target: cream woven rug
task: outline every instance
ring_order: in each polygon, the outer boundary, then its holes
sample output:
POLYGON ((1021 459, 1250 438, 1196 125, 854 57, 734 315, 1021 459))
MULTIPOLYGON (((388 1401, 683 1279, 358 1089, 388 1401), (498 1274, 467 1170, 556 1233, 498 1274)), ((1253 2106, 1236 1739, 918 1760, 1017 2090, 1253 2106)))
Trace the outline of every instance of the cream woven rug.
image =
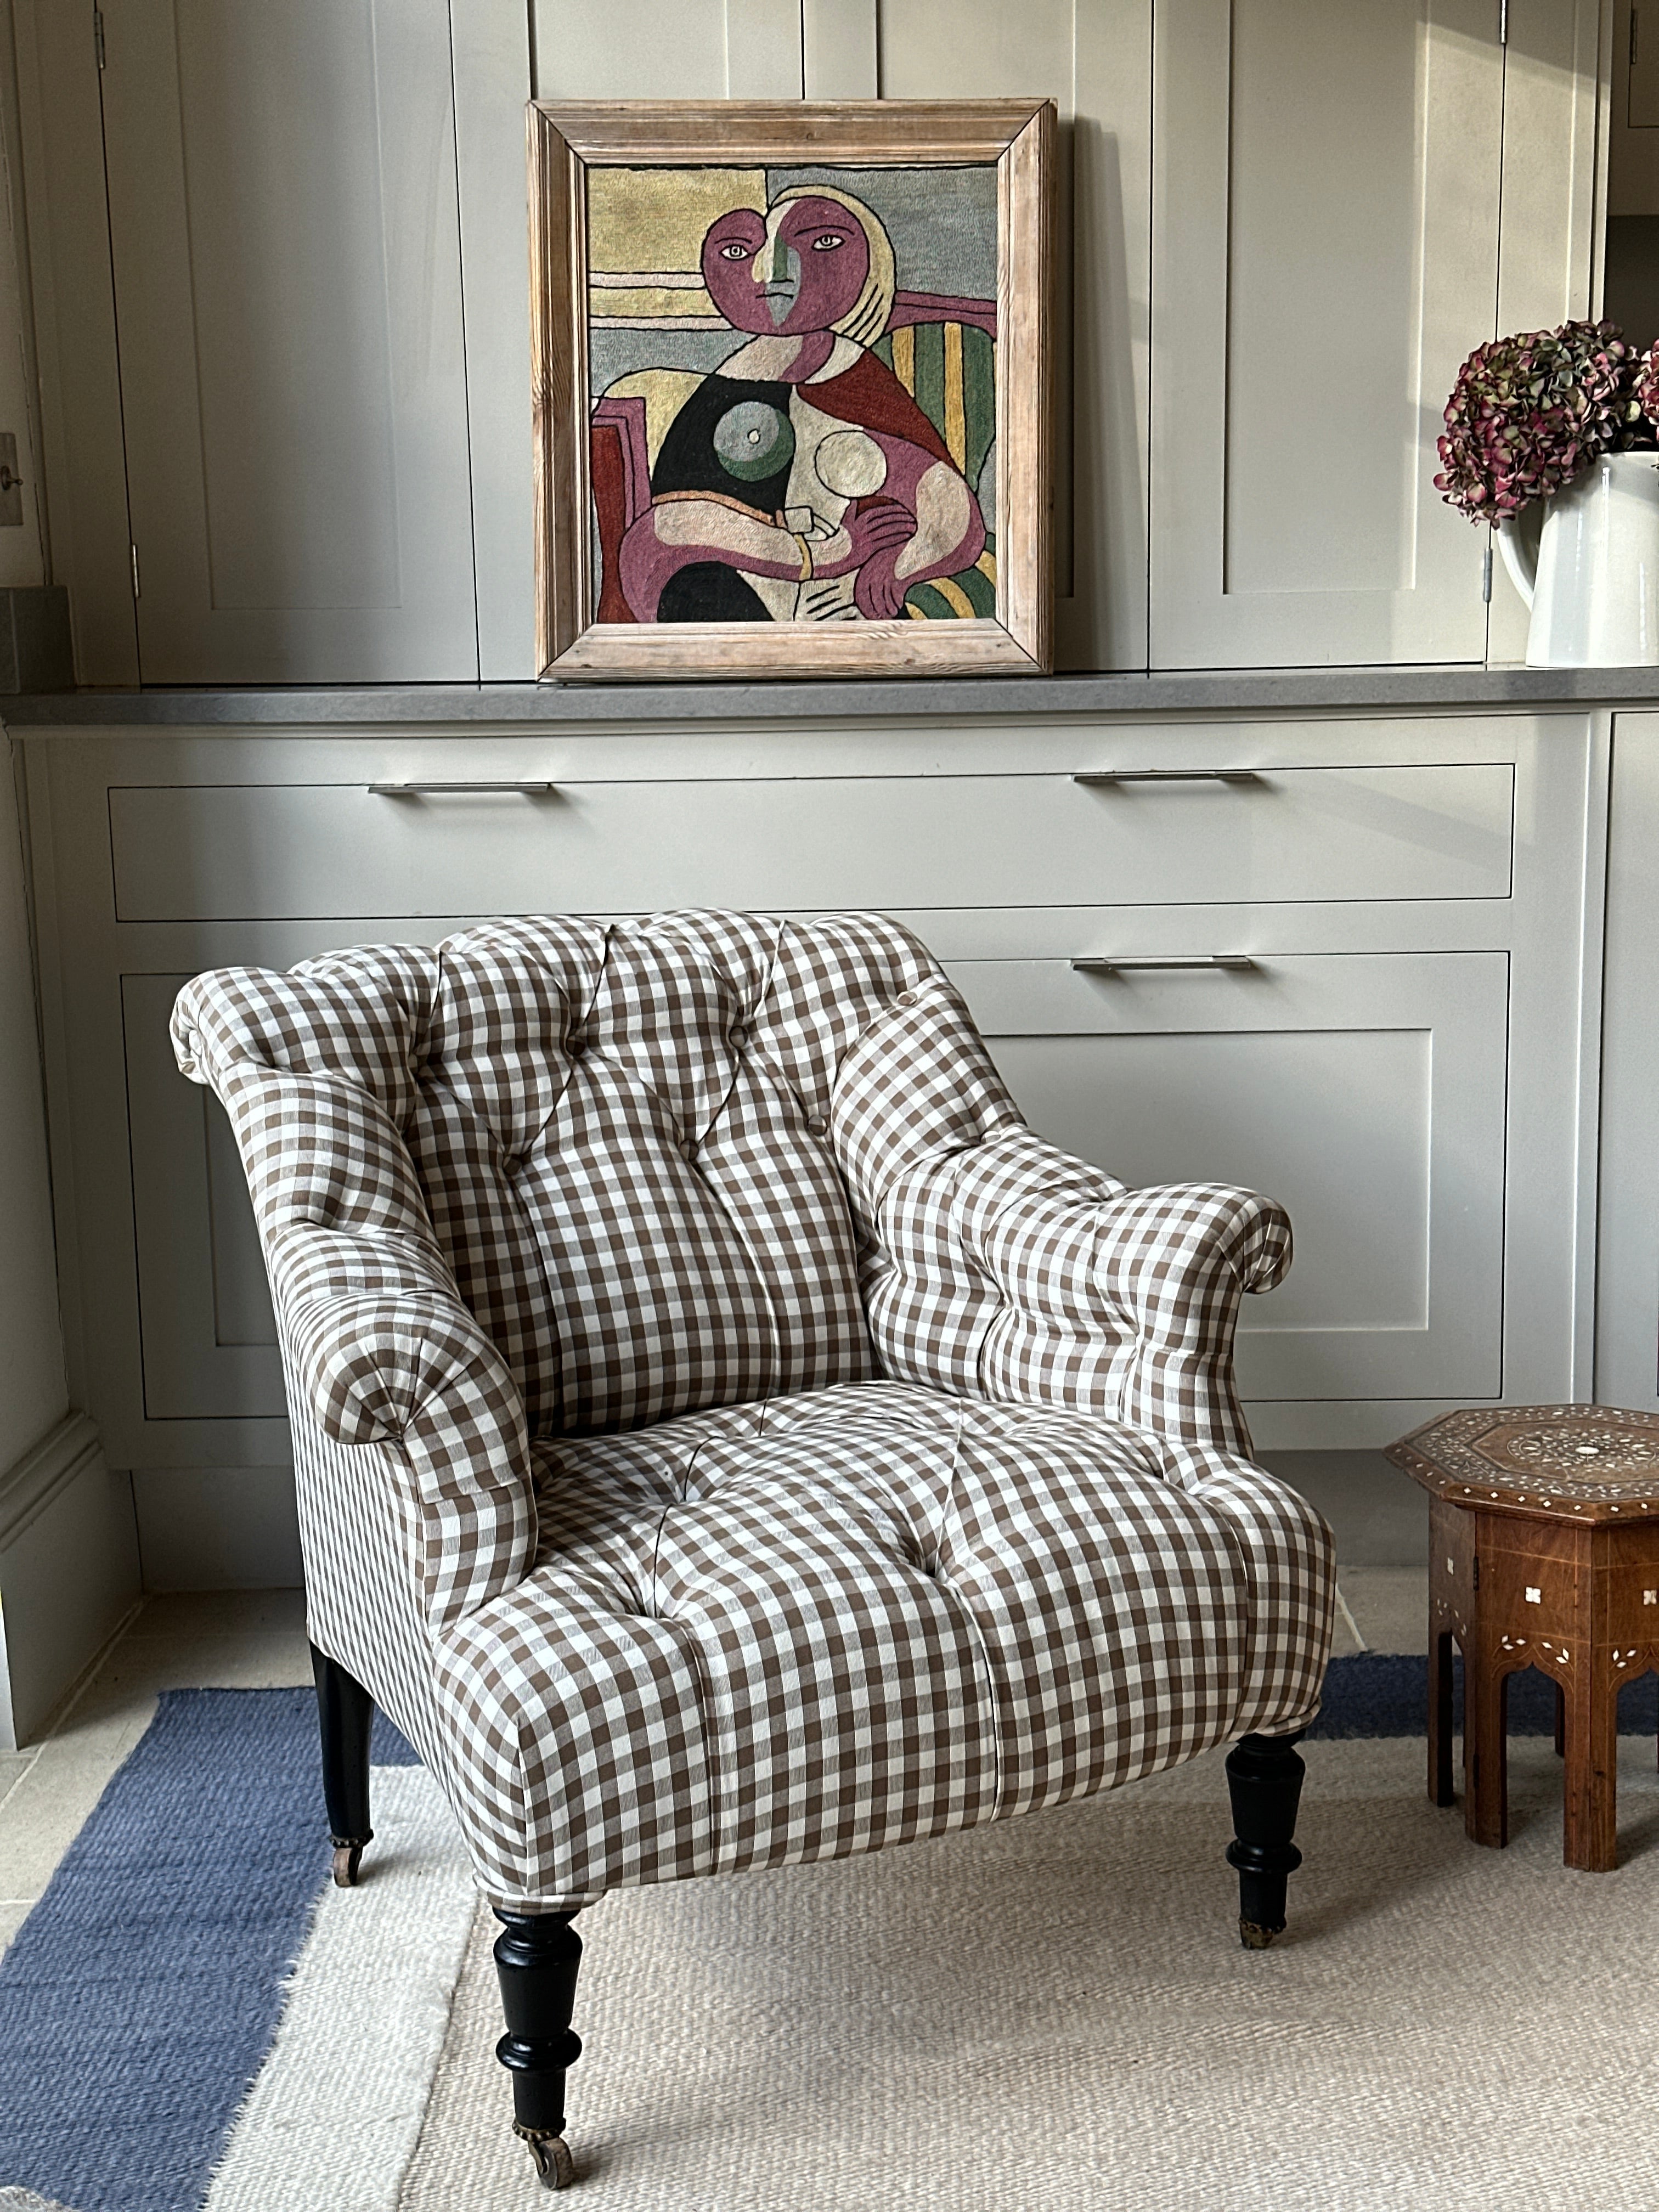
MULTIPOLYGON (((576 2022, 587 2051, 570 2077, 570 2137, 580 2178, 571 2212, 1362 2212, 1512 2205, 1529 2212, 1652 2212, 1659 2204, 1659 2134, 1650 2069, 1659 2032, 1659 1790, 1651 1742, 1623 1740, 1620 1871, 1578 1875, 1560 1867, 1560 1769, 1547 1741, 1510 1743, 1514 1841, 1503 1854, 1467 1844, 1460 1815, 1426 1804, 1420 1739, 1312 1744, 1289 1934, 1267 1954, 1245 1954, 1231 1932, 1236 1889, 1220 1856, 1230 1832, 1218 1759, 1064 1811, 860 1861, 616 1895, 578 1923, 586 1945, 576 2022)), ((550 2203, 509 2130, 509 2091, 491 2053, 500 2031, 487 1917, 475 1925, 399 2212, 490 2212, 550 2203)))

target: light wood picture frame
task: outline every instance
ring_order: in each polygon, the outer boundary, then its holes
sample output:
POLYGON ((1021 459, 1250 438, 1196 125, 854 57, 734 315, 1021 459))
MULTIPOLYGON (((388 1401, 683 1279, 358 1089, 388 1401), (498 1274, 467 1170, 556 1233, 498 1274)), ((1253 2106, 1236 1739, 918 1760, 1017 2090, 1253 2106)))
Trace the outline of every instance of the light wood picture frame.
POLYGON ((1051 467, 1054 102, 1027 99, 935 102, 533 102, 528 109, 538 671, 551 680, 1047 673, 1052 665, 1051 467))

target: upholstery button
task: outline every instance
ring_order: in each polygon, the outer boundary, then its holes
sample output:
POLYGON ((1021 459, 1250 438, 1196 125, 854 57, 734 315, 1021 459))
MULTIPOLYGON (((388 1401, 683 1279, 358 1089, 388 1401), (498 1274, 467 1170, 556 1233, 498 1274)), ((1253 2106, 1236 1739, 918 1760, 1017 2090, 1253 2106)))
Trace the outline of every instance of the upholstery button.
POLYGON ((585 1040, 574 1037, 567 1041, 566 1049, 568 1056, 574 1060, 583 1056, 587 1048, 585 1040))
POLYGON ((899 1007, 909 1007, 919 1004, 919 994, 913 991, 907 991, 898 995, 894 1003, 899 1007))
POLYGON ((808 1118, 805 1125, 808 1133, 817 1137, 823 1137, 828 1133, 829 1127, 828 1120, 821 1116, 814 1115, 808 1118))
POLYGON ((733 1046, 741 1048, 749 1042, 750 1033, 747 1025, 740 1023, 733 1024, 729 1032, 729 1040, 733 1046))

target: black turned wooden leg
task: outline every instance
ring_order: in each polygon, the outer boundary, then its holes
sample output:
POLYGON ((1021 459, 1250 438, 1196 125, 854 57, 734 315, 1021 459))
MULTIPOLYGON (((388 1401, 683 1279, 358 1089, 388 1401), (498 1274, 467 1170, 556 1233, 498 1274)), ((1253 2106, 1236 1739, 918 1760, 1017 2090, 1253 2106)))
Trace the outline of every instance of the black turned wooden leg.
POLYGON ((319 1705, 325 1797, 333 1850, 333 1879, 339 1887, 356 1886, 362 1852, 373 1835, 370 1821, 370 1744, 374 1706, 369 1693, 337 1662, 313 1645, 311 1649, 319 1705))
POLYGON ((1251 1734, 1235 1745, 1225 1762, 1236 1834, 1225 1856, 1240 1876, 1240 1938, 1246 1949, 1265 1949, 1285 1927, 1288 1876, 1301 1864, 1302 1856, 1292 1842, 1305 1766, 1294 1747, 1301 1735, 1277 1737, 1251 1734))
POLYGON ((512 2074, 515 2113, 514 2130, 527 2144, 539 2179, 548 2186, 562 2189, 574 2179, 571 2157, 563 2138, 565 2072, 580 2054, 581 2044, 569 2027, 582 1947, 568 1912, 516 1915, 496 1908, 495 1915, 504 1929, 493 1946, 507 2032, 496 2046, 496 2057, 512 2074))

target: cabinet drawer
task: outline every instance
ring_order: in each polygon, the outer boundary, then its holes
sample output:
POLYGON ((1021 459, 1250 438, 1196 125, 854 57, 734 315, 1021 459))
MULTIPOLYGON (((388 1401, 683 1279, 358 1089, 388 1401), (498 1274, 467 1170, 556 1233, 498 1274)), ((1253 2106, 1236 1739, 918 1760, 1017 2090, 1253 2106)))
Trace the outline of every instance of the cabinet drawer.
POLYGON ((1007 1083, 1035 1128, 1132 1186, 1182 1181, 1229 1182, 1274 1195, 1289 1209, 1296 1240, 1296 1263, 1281 1289, 1243 1303, 1238 1344, 1239 1389, 1249 1401, 1487 1398, 1502 1390, 1504 1109, 1509 956, 1483 953, 1260 956, 1248 968, 1081 974, 1060 961, 964 961, 948 963, 1007 1083))
POLYGON ((698 905, 757 909, 1165 904, 1506 897, 1510 885, 1514 771, 1503 763, 1258 769, 1236 779, 1211 774, 1083 783, 1065 774, 560 781, 556 785, 393 791, 358 783, 116 786, 109 793, 117 913, 121 921, 386 917, 545 911, 640 911, 698 905))

